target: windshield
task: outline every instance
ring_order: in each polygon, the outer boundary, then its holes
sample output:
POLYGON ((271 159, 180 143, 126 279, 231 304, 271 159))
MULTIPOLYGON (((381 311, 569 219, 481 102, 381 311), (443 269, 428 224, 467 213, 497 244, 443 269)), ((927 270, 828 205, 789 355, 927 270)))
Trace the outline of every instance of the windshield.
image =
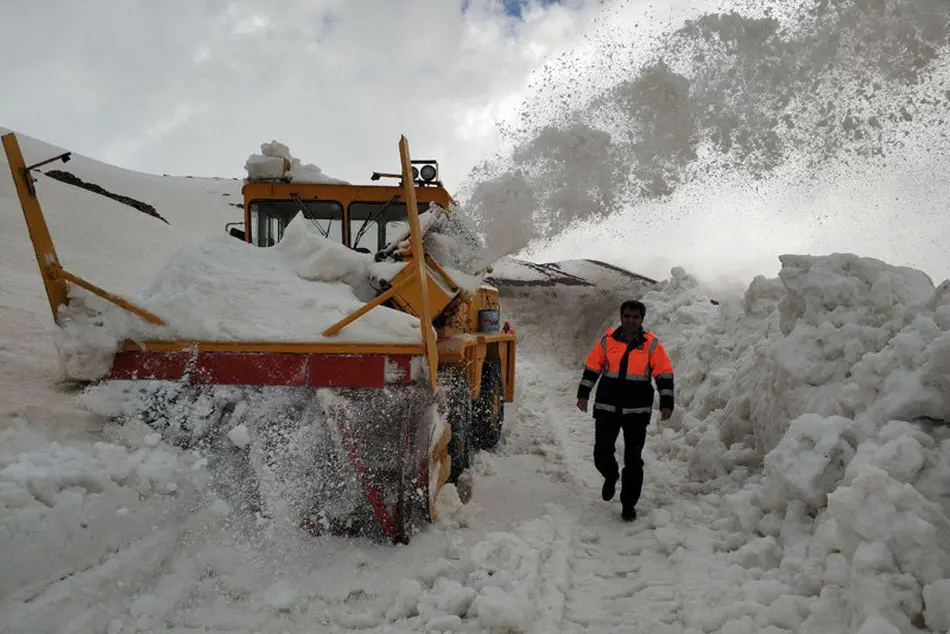
POLYGON ((290 200, 254 200, 250 206, 250 241, 257 246, 266 247, 275 245, 282 239, 285 228, 298 213, 302 213, 317 229, 324 236, 337 242, 342 242, 342 225, 343 209, 341 204, 335 201, 323 200, 303 200, 298 198, 290 200))
MULTIPOLYGON (((354 249, 378 252, 391 240, 408 231, 408 220, 405 202, 353 202, 349 208, 351 244, 354 249)), ((422 213, 429 208, 430 203, 419 201, 416 208, 422 213)))

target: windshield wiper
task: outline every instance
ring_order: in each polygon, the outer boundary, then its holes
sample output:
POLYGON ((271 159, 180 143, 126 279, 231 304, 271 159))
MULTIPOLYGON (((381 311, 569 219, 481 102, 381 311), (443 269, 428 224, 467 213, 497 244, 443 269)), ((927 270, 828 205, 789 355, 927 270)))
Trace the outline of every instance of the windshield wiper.
POLYGON ((317 228, 324 237, 329 239, 329 234, 332 223, 332 217, 328 219, 328 225, 325 231, 321 227, 318 222, 318 219, 311 216, 311 211, 299 197, 297 194, 293 194, 292 199, 296 202, 303 212, 306 219, 310 220, 317 228))
POLYGON ((354 250, 358 247, 359 243, 367 228, 369 221, 376 220, 384 213, 399 199, 399 194, 395 195, 385 203, 383 207, 369 215, 365 220, 358 231, 355 242, 352 247, 354 250))

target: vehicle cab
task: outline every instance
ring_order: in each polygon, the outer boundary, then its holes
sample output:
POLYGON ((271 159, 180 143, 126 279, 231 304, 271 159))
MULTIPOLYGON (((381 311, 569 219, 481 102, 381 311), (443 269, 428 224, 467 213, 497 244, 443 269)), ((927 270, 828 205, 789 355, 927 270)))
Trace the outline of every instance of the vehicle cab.
MULTIPOLYGON (((358 185, 334 183, 300 183, 275 179, 263 181, 248 181, 242 189, 244 204, 244 221, 242 230, 230 225, 230 234, 258 247, 272 247, 281 240, 285 229, 300 212, 326 237, 361 252, 375 253, 383 249, 387 243, 408 231, 408 220, 401 182, 393 185, 358 185)), ((447 210, 453 200, 439 181, 437 164, 433 161, 412 161, 425 164, 421 170, 413 168, 416 185, 417 208, 420 214, 428 210, 430 203, 435 203, 447 210)), ((385 177, 399 178, 398 174, 373 173, 372 181, 385 177)))

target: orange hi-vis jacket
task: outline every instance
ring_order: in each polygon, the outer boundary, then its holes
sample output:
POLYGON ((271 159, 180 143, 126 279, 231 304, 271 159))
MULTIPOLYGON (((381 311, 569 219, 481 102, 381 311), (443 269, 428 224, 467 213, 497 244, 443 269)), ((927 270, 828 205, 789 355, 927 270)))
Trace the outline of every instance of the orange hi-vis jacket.
POLYGON ((672 364, 662 344, 654 334, 641 330, 630 345, 623 341, 620 327, 613 327, 594 345, 587 358, 577 393, 578 399, 588 400, 595 383, 600 379, 593 410, 594 418, 616 415, 623 417, 650 415, 654 399, 653 380, 660 397, 660 409, 674 409, 674 378, 672 364))

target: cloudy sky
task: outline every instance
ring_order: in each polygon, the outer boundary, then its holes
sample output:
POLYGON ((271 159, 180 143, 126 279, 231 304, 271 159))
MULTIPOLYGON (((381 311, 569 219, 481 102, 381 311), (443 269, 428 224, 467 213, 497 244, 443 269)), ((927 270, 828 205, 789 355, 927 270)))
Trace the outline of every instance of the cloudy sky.
POLYGON ((157 173, 242 176, 244 160, 265 141, 276 139, 288 144, 295 155, 343 179, 364 181, 374 169, 396 169, 398 135, 407 134, 414 156, 440 158, 447 184, 458 180, 488 151, 497 122, 516 111, 532 74, 547 57, 572 47, 601 9, 601 0, 287 0, 265 3, 246 0, 45 0, 38 2, 9 2, 4 7, 5 36, 0 41, 0 59, 18 61, 0 66, 5 98, 0 101, 0 125, 123 167, 157 173))

